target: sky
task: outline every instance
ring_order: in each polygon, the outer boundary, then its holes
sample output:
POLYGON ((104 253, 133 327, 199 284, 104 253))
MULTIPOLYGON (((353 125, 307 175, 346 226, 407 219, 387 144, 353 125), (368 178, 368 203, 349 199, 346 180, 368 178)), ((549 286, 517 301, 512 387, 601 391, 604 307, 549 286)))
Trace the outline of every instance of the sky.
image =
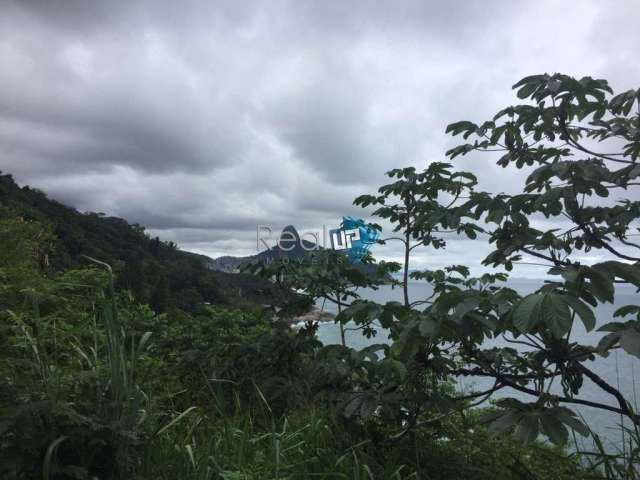
MULTIPOLYGON (((291 223, 303 232, 337 227, 343 215, 369 216, 351 203, 356 196, 377 191, 389 169, 446 160, 445 151, 461 141, 444 134, 446 125, 459 120, 483 121, 517 100, 510 87, 524 76, 546 72, 606 78, 617 92, 640 85, 640 3, 636 1, 408 1, 226 1, 204 0, 168 1, 4 0, 0 17, 0 170, 78 210, 103 212, 145 225, 151 235, 177 242, 181 248, 213 256, 255 254, 257 225, 269 225, 276 231, 291 223)), ((521 188, 526 172, 497 167, 490 156, 471 155, 456 159, 455 168, 476 173, 482 191, 514 193, 521 188)), ((485 242, 450 237, 445 252, 419 251, 411 264, 416 268, 462 263, 479 271, 481 259, 491 250, 485 242)), ((372 252, 379 258, 400 259, 400 245, 388 245, 372 252)), ((521 267, 521 276, 537 276, 536 267, 521 267)))

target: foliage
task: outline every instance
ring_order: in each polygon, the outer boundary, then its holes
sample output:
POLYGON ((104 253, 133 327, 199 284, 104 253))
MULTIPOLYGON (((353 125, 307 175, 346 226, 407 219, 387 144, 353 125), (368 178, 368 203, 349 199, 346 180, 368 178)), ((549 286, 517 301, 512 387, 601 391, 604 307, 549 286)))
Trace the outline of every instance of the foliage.
MULTIPOLYGON (((268 262, 260 258, 243 266, 244 271, 266 279, 273 279, 278 286, 285 291, 293 291, 297 293, 296 302, 291 302, 277 312, 280 318, 290 318, 307 310, 319 300, 330 302, 337 306, 337 311, 341 312, 343 307, 350 305, 354 300, 361 299, 358 291, 365 288, 376 289, 382 284, 395 283, 391 274, 399 270, 399 265, 393 262, 383 262, 375 263, 369 253, 359 263, 352 263, 343 252, 327 249, 311 251, 292 260, 285 256, 274 262, 268 262)), ((363 325, 364 334, 373 332, 372 325, 363 325)), ((340 323, 342 344, 345 345, 345 330, 340 323)))
MULTIPOLYGON (((600 303, 613 303, 617 284, 624 283, 640 289, 639 245, 632 240, 639 230, 640 203, 632 199, 640 169, 637 162, 640 149, 640 89, 614 95, 606 81, 587 77, 577 80, 562 74, 528 76, 513 87, 526 103, 505 108, 485 123, 457 122, 446 128, 450 134, 478 138, 446 152, 451 159, 476 152, 499 152, 497 163, 500 167, 531 168, 520 194, 478 192, 476 177, 466 172, 453 172, 451 164, 432 163, 421 173, 412 168, 391 170, 387 175, 396 181, 380 188, 378 194, 358 197, 355 204, 376 207, 372 214, 390 223, 403 244, 405 255, 403 274, 404 303, 390 302, 382 305, 353 296, 353 302, 336 317, 340 323, 355 322, 368 335, 375 334, 369 327, 376 321, 388 332, 391 343, 355 354, 348 349, 325 349, 323 362, 343 372, 352 389, 341 405, 344 415, 362 420, 383 417, 401 430, 392 437, 400 438, 432 423, 432 418, 447 418, 486 400, 505 388, 530 396, 531 402, 506 397, 497 402, 498 410, 486 418, 494 431, 512 431, 525 445, 535 441, 541 433, 558 446, 566 445, 571 434, 588 435, 590 431, 568 406, 582 405, 617 413, 632 423, 630 438, 638 438, 640 419, 631 403, 608 381, 590 369, 587 362, 619 348, 640 357, 640 306, 628 305, 615 312, 623 321, 601 324, 592 310, 600 303), (547 268, 550 279, 525 298, 504 284, 508 275, 500 271, 473 278, 467 266, 455 265, 439 270, 409 272, 410 254, 419 247, 445 248, 447 236, 464 234, 469 239, 486 238, 494 250, 482 261, 487 266, 511 270, 516 263, 532 263, 547 268), (448 380, 457 376, 480 376, 494 380, 492 388, 462 396, 447 388, 448 380), (608 332, 596 347, 574 341, 574 321, 580 321, 586 331, 608 332), (430 282, 434 295, 410 301, 408 278, 430 282), (586 378, 612 398, 614 404, 586 399, 580 395, 586 378), (486 348, 485 340, 499 337, 514 346, 486 348), (558 228, 544 229, 542 219, 554 219, 558 228), (551 393, 553 384, 559 384, 562 394, 551 393)), ((323 277, 320 271, 293 265, 285 276, 296 281, 281 285, 303 290, 314 299, 314 279, 323 277)), ((638 444, 632 444, 622 464, 628 478, 637 478, 638 444)), ((348 280, 345 271, 341 278, 326 277, 326 291, 348 280)))
POLYGON ((572 478, 579 466, 546 447, 525 448, 511 444, 507 437, 494 437, 464 416, 436 421, 430 431, 389 441, 389 436, 401 425, 400 396, 393 393, 405 374, 400 362, 379 354, 380 347, 357 352, 338 346, 323 347, 315 338, 313 325, 295 332, 259 307, 241 309, 217 306, 201 306, 192 314, 177 309, 158 314, 127 291, 116 291, 109 265, 89 259, 90 267, 57 272, 42 268, 29 241, 42 238, 47 229, 35 222, 16 217, 3 220, 1 226, 3 249, 19 239, 25 251, 3 259, 0 289, 0 344, 0 477, 10 479, 253 478, 414 478, 428 471, 431 478, 520 478, 523 470, 550 478, 572 478), (387 409, 375 418, 369 415, 377 386, 386 388, 387 409), (354 402, 350 392, 355 388, 364 393, 354 402))
POLYGON ((41 266, 51 272, 87 266, 86 256, 98 259, 111 265, 117 276, 115 285, 117 290, 130 290, 139 303, 151 303, 160 311, 176 308, 191 311, 204 302, 222 305, 236 305, 240 303, 282 303, 281 292, 268 283, 250 276, 229 274, 212 270, 207 266, 211 260, 207 257, 179 250, 174 242, 163 242, 158 237, 150 238, 142 226, 137 224, 130 225, 123 219, 90 212, 81 213, 46 197, 44 193, 28 187, 18 188, 10 175, 0 175, 0 218, 19 219, 25 223, 34 222, 44 227, 42 238, 32 238, 41 266))
POLYGON ((386 176, 398 179, 394 182, 380 187, 378 191, 379 195, 363 195, 355 199, 354 204, 364 207, 371 205, 377 206, 372 215, 386 220, 392 224, 394 232, 401 232, 402 237, 391 237, 380 242, 384 244, 388 240, 400 241, 403 245, 404 257, 402 286, 405 306, 409 306, 408 282, 410 267, 410 253, 416 248, 422 246, 440 249, 446 245, 444 235, 453 231, 459 233, 463 232, 470 238, 475 238, 478 228, 472 223, 462 223, 458 209, 452 208, 458 199, 465 198, 465 194, 472 190, 477 181, 475 176, 467 172, 451 172, 451 164, 433 162, 423 172, 417 173, 414 167, 390 170, 386 176))
MULTIPOLYGON (((256 428, 256 419, 244 411, 218 422, 212 422, 200 417, 192 417, 189 423, 182 423, 175 435, 162 437, 146 467, 147 478, 171 479, 175 478, 196 479, 252 479, 273 478, 378 479, 430 478, 439 480, 467 478, 500 480, 529 478, 572 479, 582 474, 575 461, 562 456, 560 452, 541 445, 535 445, 525 448, 505 437, 497 437, 476 426, 477 418, 455 417, 441 423, 428 432, 423 431, 390 444, 386 440, 390 432, 381 425, 368 425, 363 428, 346 428, 343 421, 324 410, 299 410, 276 422, 267 431, 256 428)), ((579 476, 586 479, 595 477, 579 476)))
POLYGON ((51 201, 38 191, 17 188, 9 177, 1 177, 0 258, 0 475, 8 479, 171 478, 525 478, 637 478, 639 416, 618 390, 590 369, 587 361, 619 349, 640 357, 640 305, 626 305, 615 313, 619 321, 602 324, 593 311, 599 303, 613 303, 620 282, 640 288, 636 236, 639 207, 630 190, 637 185, 640 140, 639 91, 614 96, 605 80, 540 74, 517 82, 518 96, 527 103, 506 108, 486 123, 458 122, 447 127, 451 134, 478 138, 448 151, 449 157, 499 150, 498 166, 531 169, 520 194, 479 192, 476 178, 445 163, 432 163, 421 173, 412 168, 393 170, 387 175, 395 180, 374 195, 357 198, 357 205, 376 205, 375 215, 392 224, 405 249, 402 284, 406 301, 380 304, 360 298, 361 289, 388 283, 399 265, 365 259, 365 267, 350 264, 336 251, 315 251, 316 261, 250 265, 262 279, 241 275, 220 277, 207 271, 202 259, 145 236, 143 228, 97 214, 81 214, 51 201), (443 249, 449 236, 462 234, 477 241, 487 238, 493 250, 484 261, 487 266, 510 268, 531 258, 548 269, 550 279, 526 297, 504 284, 508 276, 500 270, 474 278, 467 266, 455 265, 437 270, 409 271, 410 254, 419 247, 443 249), (355 322, 365 335, 374 336, 374 321, 388 332, 389 342, 357 351, 342 345, 320 345, 313 322, 295 331, 288 326, 293 316, 321 298, 339 306, 338 323, 355 322), (583 405, 617 413, 630 422, 622 455, 608 453, 594 434, 597 451, 570 458, 563 449, 571 437, 592 434, 570 406, 583 405), (456 392, 451 379, 460 376, 491 377, 494 386, 482 392, 456 392), (597 328, 606 334, 597 346, 579 344, 572 336, 578 320, 589 333, 597 328), (434 295, 410 302, 409 277, 431 283, 434 295), (502 397, 491 410, 475 408, 506 388, 528 395, 532 401, 502 397), (586 378, 614 400, 614 405, 582 398, 586 378), (514 346, 486 348, 485 340, 500 337, 514 346), (541 219, 562 219, 557 229, 540 228, 541 219), (253 302, 267 298, 271 308, 257 307, 253 302), (553 394, 550 386, 559 384, 563 393, 553 394), (541 433, 555 446, 538 442, 541 433))
MULTIPOLYGON (((567 406, 578 404, 615 412, 631 420, 636 439, 640 420, 631 403, 613 386, 590 369, 586 363, 619 347, 632 355, 640 356, 640 326, 637 305, 620 308, 615 314, 628 320, 599 325, 599 331, 609 332, 596 347, 577 343, 572 337, 573 324, 579 318, 587 332, 595 330, 598 322, 592 309, 600 303, 613 303, 616 285, 622 282, 640 288, 640 258, 632 238, 637 231, 640 204, 632 198, 640 168, 637 163, 640 146, 640 115, 634 112, 640 103, 640 90, 614 95, 605 80, 579 79, 558 74, 530 76, 517 83, 518 97, 531 103, 504 108, 492 120, 479 124, 467 121, 450 124, 446 132, 478 139, 449 150, 450 159, 475 152, 501 152, 497 165, 518 168, 535 167, 526 179, 523 192, 515 195, 469 191, 467 200, 452 206, 448 215, 434 217, 437 229, 451 227, 451 217, 469 226, 457 232, 485 234, 494 248, 483 264, 512 270, 514 264, 532 257, 553 276, 535 292, 524 297, 500 284, 507 276, 501 273, 472 278, 467 267, 454 266, 438 271, 413 272, 413 278, 426 280, 434 286, 434 296, 416 302, 427 306, 422 310, 396 304, 377 305, 370 302, 357 302, 341 314, 342 320, 360 322, 379 317, 394 341, 388 353, 409 366, 418 354, 430 371, 445 378, 458 375, 490 377, 495 386, 476 395, 484 399, 507 387, 533 397, 529 403, 507 398, 497 403, 501 410, 492 416, 494 428, 501 430, 515 428, 516 436, 526 444, 542 433, 559 446, 567 443, 570 430, 586 436, 589 431, 567 406), (580 392, 586 377, 614 400, 615 406, 582 398, 580 392), (484 340, 499 337, 519 347, 485 348, 484 340), (557 219, 559 228, 543 230, 538 225, 540 218, 557 219), (550 386, 559 380, 563 394, 550 394, 550 386), (606 261, 589 262, 585 254, 595 252, 606 261), (603 203, 610 195, 618 197, 603 203)), ((386 208, 374 213, 393 222, 398 231, 420 243, 440 247, 427 232, 415 232, 405 218, 386 208)), ((369 196, 355 201, 364 205, 374 202, 369 196)), ((633 453, 629 465, 638 465, 637 453, 633 453)), ((632 472, 625 478, 638 478, 632 472)), ((637 444, 629 451, 638 452, 637 444)))

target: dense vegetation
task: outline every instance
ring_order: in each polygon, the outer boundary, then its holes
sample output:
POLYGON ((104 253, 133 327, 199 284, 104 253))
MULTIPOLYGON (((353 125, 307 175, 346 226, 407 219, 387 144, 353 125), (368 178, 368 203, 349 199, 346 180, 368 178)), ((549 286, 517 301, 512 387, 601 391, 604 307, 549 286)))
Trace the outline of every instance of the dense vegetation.
POLYGON ((42 224, 7 215, 0 222, 2 261, 0 297, 2 308, 0 375, 1 408, 0 475, 4 478, 169 478, 303 478, 309 474, 325 478, 404 478, 415 471, 437 469, 439 478, 518 478, 529 470, 545 478, 570 478, 576 466, 542 445, 526 450, 504 438, 493 438, 477 423, 477 414, 462 415, 435 423, 427 433, 389 441, 399 423, 372 419, 362 422, 344 417, 342 406, 356 384, 349 378, 358 371, 365 383, 367 364, 375 355, 372 351, 352 352, 348 363, 343 363, 343 348, 322 347, 314 337, 314 325, 297 332, 256 309, 201 305, 193 314, 174 308, 161 315, 135 300, 129 292, 115 292, 107 263, 48 274, 41 269, 37 253, 40 242, 49 238, 42 224))
POLYGON ((2 214, 21 218, 41 224, 48 237, 55 237, 55 242, 42 239, 38 242, 38 259, 44 270, 59 271, 87 265, 87 255, 111 265, 116 273, 116 288, 129 290, 138 302, 150 304, 156 312, 162 313, 172 306, 188 311, 204 302, 220 304, 235 304, 243 302, 279 304, 282 300, 268 282, 261 282, 250 276, 229 274, 208 269, 210 258, 179 250, 173 242, 163 242, 157 237, 149 237, 142 226, 135 224, 131 225, 121 218, 110 217, 100 213, 81 213, 46 197, 44 193, 28 187, 19 188, 10 175, 0 175, 0 201, 3 207, 2 214))
POLYGON ((610 332, 597 347, 577 344, 571 336, 573 322, 579 319, 591 331, 597 323, 592 309, 600 302, 613 302, 617 283, 624 282, 640 287, 640 269, 631 232, 640 213, 640 203, 623 198, 619 204, 590 203, 588 198, 631 189, 640 173, 640 116, 631 112, 640 102, 640 90, 613 96, 605 81, 541 75, 518 82, 518 96, 531 102, 506 109, 484 124, 458 122, 447 130, 480 140, 450 150, 450 158, 480 150, 502 150, 500 166, 535 166, 519 196, 478 192, 475 176, 436 161, 421 173, 410 167, 389 172, 392 183, 355 201, 392 224, 397 232, 383 241, 400 241, 406 251, 404 266, 364 259, 372 268, 355 268, 333 251, 315 252, 320 261, 249 265, 256 288, 235 292, 226 285, 250 277, 209 272, 200 259, 145 235, 142 228, 95 214, 79 214, 28 188, 18 189, 6 175, 1 181, 0 267, 0 477, 11 479, 344 478, 507 479, 638 478, 638 417, 631 402, 588 368, 587 360, 619 348, 640 356, 640 306, 630 305, 616 312, 624 320, 599 327, 610 332), (500 270, 474 279, 462 265, 435 271, 410 271, 410 256, 418 248, 443 249, 452 233, 496 245, 485 264, 510 269, 524 253, 549 266, 550 280, 524 298, 503 283, 507 275, 500 270), (611 409, 628 420, 630 445, 622 453, 597 451, 592 455, 571 455, 564 449, 573 434, 589 435, 589 430, 568 407, 585 401, 579 394, 585 377, 598 385, 617 402, 590 406, 611 409), (389 341, 357 351, 342 345, 323 346, 315 337, 316 324, 292 331, 286 320, 317 298, 337 303, 340 322, 354 321, 365 335, 374 336, 378 322, 389 331, 389 341), (405 301, 378 304, 358 298, 360 286, 376 287, 400 268, 405 301), (482 392, 456 392, 452 379, 460 375, 491 377, 494 387, 482 392), (507 387, 531 395, 531 403, 504 397, 488 410, 484 401, 507 387), (538 231, 530 222, 538 216, 566 218, 564 230, 538 231), (409 277, 433 284, 433 297, 413 300, 409 291, 409 277), (599 154, 580 140, 584 137, 611 140, 620 153, 599 154), (582 264, 575 252, 601 250, 612 257, 597 264, 582 264), (500 336, 527 348, 483 348, 483 341, 500 336), (553 381, 562 384, 562 396, 549 393, 553 381), (264 308, 256 303, 281 304, 286 308, 264 308))
POLYGON ((503 393, 491 418, 491 428, 502 431, 514 429, 515 437, 526 444, 542 435, 561 447, 577 435, 593 436, 596 452, 584 452, 612 478, 638 478, 640 419, 633 398, 626 398, 612 380, 600 377, 590 363, 619 349, 640 357, 640 305, 624 305, 613 314, 620 320, 597 319, 594 310, 599 304, 614 303, 616 287, 622 283, 640 289, 640 244, 636 241, 640 203, 633 198, 640 174, 640 89, 615 95, 605 80, 544 74, 528 77, 515 84, 518 97, 528 102, 502 109, 490 120, 478 124, 465 120, 448 126, 446 132, 477 140, 457 146, 446 153, 451 159, 477 152, 495 152, 498 166, 528 170, 521 194, 480 192, 474 174, 453 170, 451 163, 433 162, 422 173, 411 167, 387 172, 393 182, 381 187, 376 194, 357 197, 355 204, 374 208, 373 215, 391 223, 394 234, 383 241, 400 241, 405 254, 402 269, 403 302, 374 303, 351 294, 369 280, 350 276, 351 291, 336 281, 318 290, 306 286, 316 278, 327 279, 326 271, 349 271, 338 262, 318 266, 280 265, 253 265, 253 270, 267 278, 288 278, 291 286, 340 305, 339 323, 354 322, 365 335, 374 336, 378 326, 389 332, 391 346, 380 346, 384 361, 371 363, 369 369, 379 375, 378 383, 355 391, 345 412, 363 417, 378 416, 387 407, 400 416, 404 427, 397 435, 404 435, 430 424, 430 412, 447 416, 468 408, 470 397, 482 402, 503 393), (473 279, 467 266, 455 264, 440 270, 410 271, 411 254, 417 249, 445 249, 448 238, 457 235, 492 244, 493 250, 482 263, 498 270, 473 279), (568 407, 581 405, 617 414, 628 439, 619 453, 606 453, 600 438, 568 407), (546 268, 549 278, 533 293, 523 297, 506 283, 508 270, 523 262, 546 268), (442 386, 459 376, 491 379, 492 387, 472 395, 449 395, 442 386), (434 287, 430 298, 410 298, 409 279, 426 281, 434 287), (606 332, 600 341, 586 344, 576 341, 574 324, 579 320, 587 332, 606 332), (399 372, 391 383, 401 389, 389 394, 384 362, 397 362, 399 372), (581 395, 586 380, 601 390, 603 402, 581 395), (500 338, 507 347, 487 346, 486 340, 500 338), (519 398, 504 397, 505 392, 519 392, 519 398), (550 218, 554 228, 539 229, 550 218), (342 296, 329 295, 336 288, 343 292, 342 296))

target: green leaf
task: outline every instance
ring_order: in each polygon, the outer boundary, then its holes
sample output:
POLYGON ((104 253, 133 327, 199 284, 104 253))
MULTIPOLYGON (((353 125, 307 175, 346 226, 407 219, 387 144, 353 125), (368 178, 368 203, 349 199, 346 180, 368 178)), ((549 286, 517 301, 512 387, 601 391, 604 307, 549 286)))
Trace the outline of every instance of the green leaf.
POLYGON ((55 440, 48 446, 43 462, 43 479, 50 479, 50 473, 52 469, 52 460, 59 445, 64 441, 70 437, 67 436, 61 436, 55 440))
POLYGON ((513 426, 519 421, 522 416, 522 412, 515 410, 506 410, 506 411, 499 413, 497 417, 493 420, 489 426, 489 431, 494 434, 503 432, 507 430, 513 426))
POLYGON ((608 351, 615 345, 618 340, 619 336, 617 333, 609 333, 600 339, 597 346, 597 349, 600 355, 605 357, 608 356, 608 351))
POLYGON ((474 132, 479 127, 475 123, 468 121, 460 121, 448 125, 446 128, 445 133, 450 133, 455 136, 463 132, 466 132, 464 139, 468 137, 470 133, 474 132))
POLYGON ((527 296, 522 299, 513 312, 513 320, 514 324, 519 331, 524 333, 529 332, 540 322, 540 312, 544 296, 538 293, 534 293, 527 296))
POLYGON ((538 85, 536 84, 528 83, 530 84, 526 84, 516 92, 519 99, 524 99, 530 96, 538 87, 538 85))
POLYGON ((550 329, 555 338, 560 338, 569 331, 571 324, 571 315, 567 304, 560 295, 551 293, 545 295, 542 304, 542 308, 541 310, 545 325, 550 329))
POLYGON ((563 446, 567 443, 568 437, 568 431, 564 424, 549 411, 542 415, 541 420, 542 432, 555 444, 559 446, 563 446))
POLYGON ((584 325, 587 332, 588 332, 594 329, 596 324, 596 319, 594 314, 590 307, 580 299, 568 295, 564 295, 563 299, 580 318, 584 325))
POLYGON ((454 318, 458 319, 462 319, 464 315, 478 307, 479 303, 479 299, 471 297, 466 298, 460 303, 455 307, 454 314, 454 318))
POLYGON ((614 317, 624 317, 628 315, 635 314, 639 314, 640 312, 640 306, 632 305, 628 305, 622 307, 618 309, 614 312, 614 317))
POLYGON ((585 437, 589 435, 590 431, 588 427, 581 421, 577 418, 574 412, 569 409, 565 407, 555 407, 550 409, 557 418, 572 429, 581 435, 585 437))
POLYGON ((593 265, 594 269, 604 270, 640 288, 640 267, 622 262, 614 261, 608 261, 593 265))
POLYGON ((619 342, 621 347, 628 353, 636 357, 640 358, 640 331, 630 328, 625 330, 619 334, 619 342))
POLYGON ((426 317, 420 321, 419 326, 419 330, 421 334, 425 337, 430 339, 435 337, 437 333, 438 329, 438 325, 435 319, 431 317, 426 317))
POLYGON ((178 423, 185 417, 198 408, 195 406, 191 406, 182 412, 175 418, 158 430, 155 435, 159 436, 167 430, 173 426, 178 423))
POLYGON ((347 418, 352 418, 361 407, 363 403, 364 399, 364 394, 357 394, 351 398, 344 407, 343 411, 343 415, 347 418))
POLYGON ((614 292, 615 294, 613 279, 608 275, 599 269, 587 267, 583 267, 582 273, 585 277, 589 278, 593 293, 600 301, 605 302, 613 303, 614 299, 614 292))
POLYGON ((529 412, 522 417, 515 430, 515 437, 525 445, 535 441, 539 433, 539 424, 538 415, 533 412, 529 412))
POLYGON ((599 327, 597 331, 602 332, 619 332, 625 329, 626 327, 626 323, 618 322, 609 322, 599 327))

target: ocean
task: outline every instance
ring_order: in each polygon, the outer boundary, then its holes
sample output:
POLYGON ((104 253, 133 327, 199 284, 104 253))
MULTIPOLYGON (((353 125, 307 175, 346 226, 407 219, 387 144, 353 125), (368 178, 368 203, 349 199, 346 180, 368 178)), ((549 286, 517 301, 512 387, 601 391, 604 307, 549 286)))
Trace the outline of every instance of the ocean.
MULTIPOLYGON (((640 360, 619 349, 610 354, 608 358, 596 357, 596 361, 588 361, 585 365, 621 391, 626 398, 637 408, 640 392, 640 360)), ((620 415, 584 406, 566 405, 581 416, 586 423, 612 447, 623 445, 623 436, 620 428, 621 420, 620 415)), ((624 305, 637 304, 640 299, 633 286, 624 285, 617 286, 614 304, 599 305, 596 309, 597 327, 614 320, 613 314, 616 309, 624 305)), ((364 290, 359 293, 363 298, 381 303, 392 301, 402 301, 402 289, 386 285, 376 290, 364 290)), ((615 399, 585 377, 579 397, 585 399, 617 406, 615 399)), ((360 349, 375 343, 385 343, 389 341, 384 330, 379 329, 377 335, 369 340, 358 331, 346 331, 346 340, 349 347, 360 349)), ((594 331, 587 333, 580 321, 576 320, 573 327, 572 340, 585 345, 596 345, 604 333, 594 331)), ((473 378, 468 377, 458 379, 459 390, 465 392, 486 390, 493 386, 491 379, 473 378)), ((340 344, 339 326, 334 323, 323 323, 319 326, 318 337, 325 344, 340 344)), ((542 280, 516 279, 509 279, 509 286, 523 295, 533 292, 541 285, 542 280)), ((429 284, 422 282, 411 282, 409 287, 410 299, 415 300, 428 297, 432 291, 429 284)), ((503 389, 493 398, 512 397, 525 401, 532 401, 529 395, 510 389, 503 389)), ((486 347, 507 345, 502 339, 493 339, 485 343, 486 347)), ((327 302, 317 306, 335 314, 335 306, 327 302)), ((552 393, 563 394, 557 379, 552 388, 552 393)))

